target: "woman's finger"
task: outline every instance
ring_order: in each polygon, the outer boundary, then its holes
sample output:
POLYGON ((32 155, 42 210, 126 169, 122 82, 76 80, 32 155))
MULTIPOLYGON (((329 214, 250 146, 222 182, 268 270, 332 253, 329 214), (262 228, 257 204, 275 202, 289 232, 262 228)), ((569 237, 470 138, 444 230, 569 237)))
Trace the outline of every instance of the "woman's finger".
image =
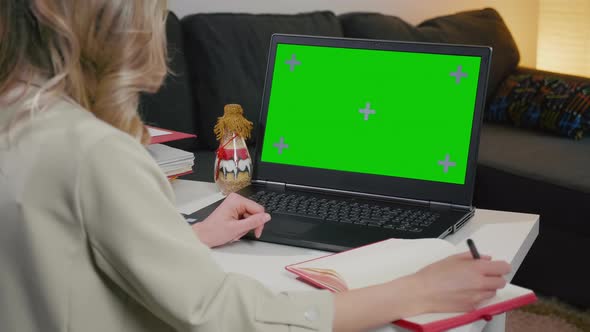
POLYGON ((245 232, 243 232, 234 238, 231 242, 235 242, 239 240, 248 233, 247 231, 245 232))
POLYGON ((482 287, 483 290, 494 291, 505 287, 507 282, 506 281, 503 277, 486 277, 483 282, 482 287))
POLYGON ((264 225, 262 225, 256 228, 255 229, 254 233, 256 238, 259 239, 262 234, 264 227, 264 225))
POLYGON ((490 290, 488 291, 478 292, 475 296, 474 301, 476 305, 495 296, 496 295, 496 291, 494 290, 490 290))
POLYGON ((243 215, 247 213, 250 215, 253 215, 264 212, 264 207, 257 203, 238 194, 232 193, 225 199, 230 201, 233 208, 235 208, 239 215, 243 215))
MULTIPOLYGON (((454 257, 456 257, 460 259, 474 259, 472 253, 469 251, 454 255, 454 257)), ((491 260, 491 256, 487 255, 481 255, 479 259, 486 261, 487 261, 491 260)))
POLYGON ((250 216, 250 217, 240 220, 234 223, 233 224, 235 228, 237 234, 246 233, 250 231, 250 230, 254 230, 262 226, 271 219, 270 215, 266 213, 259 213, 250 216))
POLYGON ((504 261, 482 261, 478 263, 478 268, 484 275, 489 276, 501 276, 506 274, 511 271, 511 265, 504 261))

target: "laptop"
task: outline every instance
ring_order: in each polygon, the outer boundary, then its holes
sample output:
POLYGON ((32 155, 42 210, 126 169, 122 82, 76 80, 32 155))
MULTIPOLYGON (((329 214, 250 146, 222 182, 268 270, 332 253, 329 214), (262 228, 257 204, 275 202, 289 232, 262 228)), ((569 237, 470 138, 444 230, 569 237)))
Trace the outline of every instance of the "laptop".
MULTIPOLYGON (((461 228, 475 212, 472 202, 479 138, 491 56, 490 47, 318 37, 275 34, 271 40, 260 120, 257 130, 258 144, 253 160, 253 183, 237 193, 263 204, 272 217, 259 240, 269 242, 337 252, 390 238, 443 238, 461 228)), ((194 223, 203 220, 221 203, 217 202, 185 217, 194 223)), ((230 172, 223 176, 236 176, 230 172)))

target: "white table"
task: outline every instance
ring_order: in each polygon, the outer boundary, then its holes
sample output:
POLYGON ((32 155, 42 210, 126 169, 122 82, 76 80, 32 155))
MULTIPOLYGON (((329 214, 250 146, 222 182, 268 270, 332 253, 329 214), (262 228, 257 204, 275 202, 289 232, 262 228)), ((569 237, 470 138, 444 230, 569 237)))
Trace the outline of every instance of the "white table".
MULTIPOLYGON (((496 211, 477 209, 473 218, 459 231, 445 238, 451 243, 463 245, 466 239, 470 237, 474 239, 480 252, 484 254, 494 252, 493 259, 503 259, 512 264, 512 273, 507 277, 510 281, 521 264, 538 234, 539 228, 539 215, 496 211)), ((240 273, 253 277, 274 291, 310 290, 312 287, 295 279, 295 276, 283 269, 286 265, 322 256, 328 253, 321 251, 255 241, 242 240, 233 244, 212 250, 213 255, 216 260, 226 271, 240 273)), ((180 213, 189 214, 224 197, 213 183, 182 180, 176 180, 172 184, 177 197, 177 207, 180 213)), ((505 315, 498 315, 490 322, 480 321, 454 329, 457 332, 503 332, 505 325, 505 315)), ((389 325, 377 331, 406 331, 401 328, 389 325)))

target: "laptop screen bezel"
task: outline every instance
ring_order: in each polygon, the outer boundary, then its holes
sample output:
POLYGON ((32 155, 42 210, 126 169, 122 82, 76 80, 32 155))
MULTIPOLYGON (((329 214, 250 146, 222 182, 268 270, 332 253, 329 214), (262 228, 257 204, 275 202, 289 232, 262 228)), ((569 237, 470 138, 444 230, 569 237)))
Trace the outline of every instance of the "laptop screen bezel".
POLYGON ((274 34, 271 39, 259 124, 257 130, 257 142, 255 154, 255 164, 253 178, 257 180, 328 189, 418 200, 438 202, 471 207, 472 202, 480 134, 492 51, 490 47, 409 42, 339 38, 274 34), (386 50, 402 52, 412 52, 480 57, 481 61, 473 119, 465 181, 463 185, 371 174, 365 174, 300 166, 263 162, 261 157, 274 69, 277 44, 287 44, 362 49, 386 50))

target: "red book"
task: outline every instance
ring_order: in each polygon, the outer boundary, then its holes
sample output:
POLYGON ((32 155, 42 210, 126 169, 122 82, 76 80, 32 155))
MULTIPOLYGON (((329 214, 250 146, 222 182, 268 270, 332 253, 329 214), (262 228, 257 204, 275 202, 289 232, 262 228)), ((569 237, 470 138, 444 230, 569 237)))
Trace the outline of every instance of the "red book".
MULTIPOLYGON (((379 284, 411 274, 434 262, 464 250, 442 239, 422 239, 412 240, 390 239, 354 249, 286 266, 287 270, 297 275, 299 280, 319 288, 339 292, 379 284)), ((493 316, 536 301, 536 296, 532 290, 509 284, 497 292, 496 296, 484 302, 475 310, 468 312, 444 313, 432 313, 409 317, 393 322, 393 324, 413 331, 430 332, 444 331, 456 327, 474 322, 481 319, 490 320, 493 316)))
POLYGON ((146 126, 150 134, 151 138, 150 144, 156 144, 189 138, 193 138, 197 136, 196 135, 179 132, 150 126, 146 126))

